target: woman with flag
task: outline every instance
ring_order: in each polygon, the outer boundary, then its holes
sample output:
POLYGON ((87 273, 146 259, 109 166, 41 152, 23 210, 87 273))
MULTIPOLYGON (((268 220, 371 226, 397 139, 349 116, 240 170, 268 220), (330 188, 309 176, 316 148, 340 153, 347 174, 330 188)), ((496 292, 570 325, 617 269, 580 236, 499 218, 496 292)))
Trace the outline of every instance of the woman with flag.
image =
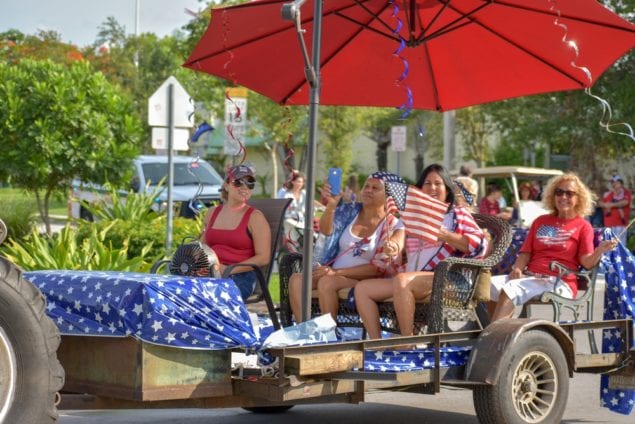
MULTIPOLYGON (((407 256, 406 270, 391 278, 370 279, 359 282, 355 288, 355 304, 370 338, 380 338, 381 330, 377 303, 392 298, 400 329, 403 336, 413 335, 415 302, 426 298, 431 295, 434 270, 437 264, 447 257, 454 256, 476 257, 486 251, 486 242, 483 231, 479 228, 467 208, 457 203, 456 187, 451 180, 447 171, 441 165, 433 164, 425 168, 415 187, 400 188, 392 184, 388 191, 396 205, 406 226, 406 236, 405 248, 407 256)), ((403 247, 389 240, 385 249, 386 254, 399 256, 403 247)))
MULTIPOLYGON (((359 280, 394 274, 401 261, 398 257, 392 259, 383 252, 386 242, 402 245, 404 241, 404 227, 400 220, 386 212, 386 195, 385 182, 390 181, 401 180, 398 176, 384 172, 376 172, 367 179, 361 191, 361 202, 344 203, 341 199, 341 195, 333 196, 329 185, 325 183, 322 189, 322 198, 326 200, 326 208, 320 219, 320 237, 324 237, 324 245, 314 251, 314 267, 312 277, 313 289, 317 289, 321 313, 330 313, 335 320, 339 307, 338 290, 354 287, 359 280)), ((297 323, 301 320, 302 288, 302 274, 291 275, 289 283, 289 294, 292 312, 297 323)))

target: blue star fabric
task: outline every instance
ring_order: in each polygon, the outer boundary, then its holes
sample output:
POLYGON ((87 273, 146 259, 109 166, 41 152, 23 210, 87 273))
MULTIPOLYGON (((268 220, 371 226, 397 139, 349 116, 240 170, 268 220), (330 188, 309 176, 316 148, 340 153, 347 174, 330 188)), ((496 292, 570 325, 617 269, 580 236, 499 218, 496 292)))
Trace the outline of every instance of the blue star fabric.
MULTIPOLYGON (((604 305, 604 319, 618 319, 632 317, 635 321, 635 256, 620 242, 617 247, 603 256, 601 266, 605 274, 606 283, 604 305)), ((635 404, 635 390, 608 389, 608 376, 604 375, 601 378, 601 404, 612 411, 627 415, 631 413, 635 404)), ((604 330, 602 341, 602 353, 623 351, 623 339, 618 329, 604 330)), ((616 238, 610 229, 605 229, 603 235, 606 240, 616 238)), ((635 349, 635 340, 632 345, 625 348, 629 349, 635 349)))
MULTIPOLYGON (((364 353, 364 370, 372 372, 399 372, 416 371, 433 368, 435 365, 435 348, 423 348, 425 349, 403 350, 366 350, 364 353)), ((471 346, 467 346, 455 347, 449 346, 440 348, 440 367, 460 366, 466 364, 471 350, 471 346)))
POLYGON ((167 346, 194 349, 221 350, 237 347, 251 348, 260 346, 239 291, 232 280, 121 272, 95 271, 36 271, 23 273, 24 278, 35 284, 45 296, 47 301, 47 315, 53 319, 62 335, 80 335, 122 337, 130 336, 146 342, 167 346))

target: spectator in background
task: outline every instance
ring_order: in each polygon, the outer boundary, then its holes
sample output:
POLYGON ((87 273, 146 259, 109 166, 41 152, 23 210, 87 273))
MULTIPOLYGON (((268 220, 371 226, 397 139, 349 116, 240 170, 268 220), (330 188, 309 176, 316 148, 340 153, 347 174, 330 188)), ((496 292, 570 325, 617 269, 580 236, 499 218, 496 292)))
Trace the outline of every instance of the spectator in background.
MULTIPOLYGON (((518 185, 519 197, 519 201, 528 200, 533 200, 532 191, 532 187, 530 182, 524 182, 518 185)), ((516 225, 521 226, 522 222, 518 222, 519 216, 520 204, 514 201, 514 208, 512 214, 512 222, 516 225)))
POLYGON ((472 168, 468 165, 461 165, 459 172, 459 176, 454 180, 461 184, 472 196, 472 202, 468 205, 473 208, 477 207, 478 201, 478 184, 476 180, 472 176, 472 168))
POLYGON ((344 190, 342 198, 347 203, 356 202, 359 197, 359 187, 357 175, 353 174, 349 176, 347 184, 344 190))
POLYGON ((620 241, 626 246, 626 241, 627 235, 625 229, 628 223, 630 217, 631 201, 631 192, 624 187, 623 179, 619 175, 615 175, 610 179, 611 189, 605 193, 598 205, 603 208, 604 216, 604 225, 611 228, 614 234, 619 237, 620 241))
POLYGON ((284 230, 284 236, 293 242, 297 246, 299 246, 301 237, 304 227, 305 217, 306 193, 304 186, 306 178, 304 174, 297 170, 293 170, 284 186, 286 191, 282 198, 288 198, 292 200, 285 213, 284 230))
POLYGON ((541 201, 542 200, 543 192, 542 182, 539 180, 535 180, 531 182, 532 188, 532 199, 537 201, 541 201))
POLYGON ((512 215, 509 211, 502 211, 500 206, 499 201, 503 196, 501 188, 496 184, 491 183, 487 187, 487 193, 485 197, 479 202, 479 213, 486 215, 490 215, 499 217, 506 220, 510 220, 512 215))

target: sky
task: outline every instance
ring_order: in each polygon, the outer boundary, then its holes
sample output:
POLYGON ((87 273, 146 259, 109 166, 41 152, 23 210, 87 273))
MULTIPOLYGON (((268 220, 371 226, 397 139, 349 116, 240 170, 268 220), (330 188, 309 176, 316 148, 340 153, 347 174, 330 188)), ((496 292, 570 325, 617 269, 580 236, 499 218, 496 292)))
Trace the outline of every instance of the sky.
POLYGON ((0 0, 0 32, 16 29, 26 34, 34 35, 38 30, 54 30, 61 34, 62 41, 73 43, 80 47, 93 44, 97 36, 99 26, 106 21, 107 17, 112 16, 124 27, 127 34, 135 34, 135 22, 136 2, 139 1, 139 33, 151 32, 161 36, 169 35, 179 29, 192 18, 185 12, 185 8, 197 13, 207 2, 201 3, 197 0, 44 0, 0 0))

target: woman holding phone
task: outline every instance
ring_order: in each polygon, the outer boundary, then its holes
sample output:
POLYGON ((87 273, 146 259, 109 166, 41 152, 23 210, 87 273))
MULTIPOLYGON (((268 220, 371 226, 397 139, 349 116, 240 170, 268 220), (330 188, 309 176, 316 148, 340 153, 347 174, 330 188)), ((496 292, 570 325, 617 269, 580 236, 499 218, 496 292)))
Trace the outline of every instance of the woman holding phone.
MULTIPOLYGON (((313 289, 317 289, 321 313, 329 313, 335 318, 339 308, 338 290, 354 287, 357 282, 363 279, 380 277, 393 274, 399 261, 390 261, 390 257, 383 250, 388 240, 403 247, 405 237, 403 225, 396 217, 386 214, 385 207, 386 198, 384 181, 398 177, 393 174, 378 172, 368 178, 361 191, 361 202, 345 203, 341 201, 341 195, 333 195, 330 183, 324 183, 321 194, 326 201, 326 208, 320 219, 320 233, 325 236, 325 243, 322 252, 316 252, 318 264, 312 273, 313 289)), ((301 321, 302 287, 302 274, 292 274, 289 284, 291 306, 296 322, 301 321)))

